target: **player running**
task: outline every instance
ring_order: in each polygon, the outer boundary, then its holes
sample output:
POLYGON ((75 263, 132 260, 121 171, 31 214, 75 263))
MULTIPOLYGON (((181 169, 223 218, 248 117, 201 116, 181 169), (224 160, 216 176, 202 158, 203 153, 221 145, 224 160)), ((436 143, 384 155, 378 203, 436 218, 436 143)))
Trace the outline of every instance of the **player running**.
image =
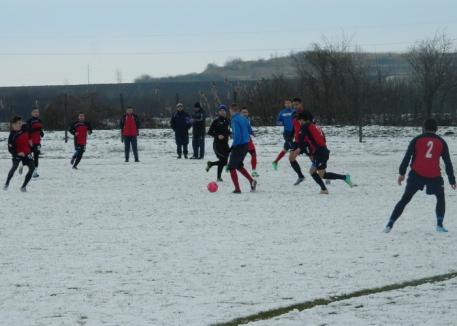
POLYGON ((218 109, 218 117, 214 119, 209 129, 208 134, 214 138, 213 145, 213 149, 218 161, 212 162, 208 160, 206 170, 208 173, 212 166, 217 166, 217 181, 222 183, 222 175, 223 169, 227 164, 230 151, 230 148, 228 143, 231 132, 230 129, 230 121, 227 117, 227 109, 225 105, 220 105, 218 109))
POLYGON ((39 177, 38 170, 39 160, 39 156, 41 153, 41 140, 44 135, 43 130, 43 125, 41 120, 39 117, 40 113, 38 108, 34 108, 31 113, 32 117, 27 121, 27 128, 29 132, 29 136, 32 143, 32 151, 34 163, 35 169, 34 167, 33 175, 34 179, 39 177))
POLYGON ((293 124, 292 122, 295 111, 293 108, 293 104, 291 99, 286 99, 284 103, 284 109, 280 111, 277 120, 277 125, 283 126, 283 133, 284 143, 283 148, 275 159, 272 164, 274 170, 278 170, 278 163, 286 154, 292 147, 293 137, 293 124))
POLYGON ((85 121, 85 113, 79 113, 78 117, 78 121, 72 124, 69 131, 74 137, 75 152, 71 160, 71 164, 73 169, 77 170, 77 167, 81 160, 85 151, 87 140, 88 135, 92 134, 92 128, 90 124, 85 121))
POLYGON ((293 141, 291 145, 291 150, 289 154, 289 161, 292 168, 296 173, 298 177, 296 182, 293 184, 296 186, 303 182, 306 179, 301 170, 301 168, 297 161, 297 157, 300 155, 302 150, 299 145, 300 139, 300 130, 301 126, 298 120, 297 121, 297 116, 303 112, 304 110, 301 99, 297 97, 293 99, 293 104, 295 111, 292 117, 292 127, 293 141))
POLYGON ((327 147, 325 135, 321 128, 314 123, 312 114, 308 112, 303 112, 296 117, 301 126, 300 135, 300 143, 299 148, 310 156, 312 162, 312 166, 309 171, 310 174, 315 181, 321 188, 321 194, 327 194, 329 193, 322 179, 335 180, 342 180, 351 187, 353 186, 350 175, 338 174, 326 171, 330 152, 327 147))
POLYGON ((449 232, 443 225, 445 213, 445 204, 444 181, 441 175, 440 162, 440 157, 444 161, 447 176, 452 189, 456 190, 456 181, 450 156, 447 143, 441 137, 436 134, 438 128, 435 119, 427 119, 424 123, 424 133, 414 138, 410 143, 406 153, 401 163, 399 170, 398 184, 401 185, 404 180, 408 165, 411 161, 411 170, 409 173, 405 190, 401 199, 395 207, 388 223, 384 230, 385 233, 389 233, 392 229, 394 224, 401 215, 406 206, 417 192, 426 188, 426 194, 431 195, 435 195, 437 199, 436 208, 436 215, 437 221, 436 232, 449 232))
POLYGON ((240 110, 237 104, 231 104, 230 107, 231 121, 232 137, 233 141, 229 158, 228 167, 235 189, 233 193, 239 194, 241 191, 238 179, 237 170, 248 180, 251 186, 251 192, 255 192, 257 183, 251 176, 248 171, 244 167, 243 162, 248 152, 251 128, 249 121, 240 114, 240 110))
POLYGON ((250 127, 250 136, 248 146, 248 153, 249 153, 251 157, 251 161, 252 175, 254 177, 259 177, 259 174, 256 172, 257 160, 256 148, 252 138, 254 135, 250 118, 249 117, 249 112, 247 108, 243 107, 241 111, 241 115, 247 119, 249 123, 250 127))
POLYGON ((32 143, 29 137, 29 132, 26 125, 24 125, 20 116, 14 116, 10 123, 10 127, 11 129, 8 140, 8 149, 12 156, 12 166, 8 174, 4 188, 5 192, 8 188, 11 180, 20 163, 22 162, 23 166, 27 166, 29 169, 21 188, 21 192, 27 192, 26 187, 32 177, 35 167, 31 154, 32 150, 32 143))

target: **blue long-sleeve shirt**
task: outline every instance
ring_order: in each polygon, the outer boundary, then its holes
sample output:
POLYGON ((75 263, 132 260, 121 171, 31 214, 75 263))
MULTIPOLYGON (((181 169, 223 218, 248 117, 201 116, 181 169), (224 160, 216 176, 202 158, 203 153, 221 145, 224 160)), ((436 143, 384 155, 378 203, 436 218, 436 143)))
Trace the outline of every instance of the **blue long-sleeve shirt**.
POLYGON ((250 138, 250 134, 252 131, 249 121, 238 113, 234 115, 233 115, 231 120, 232 136, 233 141, 232 144, 233 148, 235 146, 243 145, 249 143, 250 138))
POLYGON ((292 121, 293 115, 295 112, 295 110, 291 108, 286 108, 282 110, 281 110, 278 116, 277 120, 277 124, 283 126, 285 132, 292 132, 293 128, 293 124, 292 121))

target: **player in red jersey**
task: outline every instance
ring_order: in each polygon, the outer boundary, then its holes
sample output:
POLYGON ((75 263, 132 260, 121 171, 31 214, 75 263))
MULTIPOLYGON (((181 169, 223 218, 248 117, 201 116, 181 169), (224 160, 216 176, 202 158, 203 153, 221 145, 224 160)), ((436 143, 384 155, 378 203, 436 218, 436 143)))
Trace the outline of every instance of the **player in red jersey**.
POLYGON ((15 116, 11 121, 11 131, 8 140, 8 149, 12 156, 12 162, 13 164, 8 174, 6 182, 4 186, 4 190, 8 189, 11 180, 20 163, 22 162, 23 166, 27 166, 29 169, 21 188, 21 192, 26 192, 26 187, 32 177, 33 172, 35 168, 33 159, 31 154, 32 152, 32 143, 29 137, 29 131, 22 121, 21 117, 15 116))
POLYGON ((384 230, 385 233, 389 233, 406 206, 417 192, 426 188, 426 194, 437 196, 436 211, 437 225, 436 232, 448 232, 443 226, 445 211, 444 181, 441 175, 440 160, 442 158, 444 162, 447 176, 452 189, 456 190, 456 182, 447 144, 443 139, 436 134, 437 129, 437 122, 433 119, 427 119, 424 123, 424 133, 414 138, 410 143, 399 169, 398 185, 401 185, 404 180, 408 165, 411 161, 411 170, 408 176, 406 188, 402 197, 395 207, 388 223, 384 230))
POLYGON ((295 111, 292 118, 292 130, 293 140, 289 154, 289 161, 292 168, 297 174, 298 178, 294 185, 298 185, 306 179, 302 172, 299 164, 297 161, 298 155, 303 154, 303 150, 300 146, 300 130, 301 126, 297 118, 297 116, 305 111, 302 104, 302 100, 297 97, 293 99, 293 106, 295 111))
POLYGON ((346 175, 329 172, 326 171, 330 152, 327 147, 325 134, 320 127, 313 122, 313 116, 308 112, 304 112, 300 114, 295 118, 299 121, 301 128, 299 138, 300 139, 299 148, 303 151, 307 151, 307 153, 310 157, 312 162, 312 166, 309 171, 310 174, 315 181, 321 188, 321 194, 328 194, 328 190, 325 185, 322 179, 333 180, 342 180, 352 188, 351 176, 347 174, 346 175))
POLYGON ((74 137, 75 152, 71 160, 72 167, 76 170, 78 165, 81 160, 86 147, 88 135, 92 134, 92 128, 90 124, 85 121, 85 114, 81 112, 78 116, 78 121, 72 124, 69 131, 74 137))

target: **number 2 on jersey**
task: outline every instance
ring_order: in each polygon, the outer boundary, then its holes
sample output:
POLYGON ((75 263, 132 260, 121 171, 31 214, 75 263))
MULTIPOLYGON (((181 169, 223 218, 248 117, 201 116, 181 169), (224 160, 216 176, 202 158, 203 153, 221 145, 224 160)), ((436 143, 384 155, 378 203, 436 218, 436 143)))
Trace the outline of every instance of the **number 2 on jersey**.
POLYGON ((426 153, 425 157, 430 159, 431 157, 432 159, 432 152, 434 144, 433 141, 429 141, 428 143, 427 141, 427 147, 428 149, 426 153))

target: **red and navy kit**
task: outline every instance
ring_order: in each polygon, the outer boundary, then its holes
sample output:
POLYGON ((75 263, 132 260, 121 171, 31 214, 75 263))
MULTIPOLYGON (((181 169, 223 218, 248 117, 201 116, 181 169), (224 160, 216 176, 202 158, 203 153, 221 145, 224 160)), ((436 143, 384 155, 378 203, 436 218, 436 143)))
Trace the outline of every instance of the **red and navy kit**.
POLYGON ((29 133, 27 127, 23 126, 21 130, 17 131, 11 131, 9 136, 8 143, 8 151, 12 154, 13 158, 24 158, 22 157, 18 157, 18 153, 24 153, 24 157, 27 157, 31 153, 31 149, 29 133))
POLYGON ((39 145, 41 144, 41 140, 44 135, 43 130, 43 125, 41 119, 33 117, 27 121, 27 125, 29 132, 30 138, 32 142, 32 145, 39 145))
POLYGON ((409 163, 411 162, 411 168, 417 175, 428 178, 441 177, 440 160, 442 157, 445 165, 447 175, 451 184, 455 184, 455 178, 447 144, 441 137, 433 133, 425 133, 418 136, 412 140, 401 164, 399 170, 400 175, 405 175, 409 163))
POLYGON ((313 166, 319 170, 327 169, 327 162, 329 158, 329 151, 326 144, 326 138, 324 133, 321 128, 312 122, 307 122, 301 127, 300 134, 300 138, 299 148, 310 156, 312 160, 313 166))
POLYGON ((73 135, 74 135, 74 139, 75 145, 79 145, 84 146, 87 144, 87 136, 92 133, 92 129, 91 125, 87 122, 84 122, 76 121, 70 128, 69 132, 73 135))
POLYGON ((140 120, 137 115, 133 114, 125 114, 121 119, 120 125, 121 127, 122 132, 122 136, 127 137, 137 137, 139 132, 140 126, 140 120))

